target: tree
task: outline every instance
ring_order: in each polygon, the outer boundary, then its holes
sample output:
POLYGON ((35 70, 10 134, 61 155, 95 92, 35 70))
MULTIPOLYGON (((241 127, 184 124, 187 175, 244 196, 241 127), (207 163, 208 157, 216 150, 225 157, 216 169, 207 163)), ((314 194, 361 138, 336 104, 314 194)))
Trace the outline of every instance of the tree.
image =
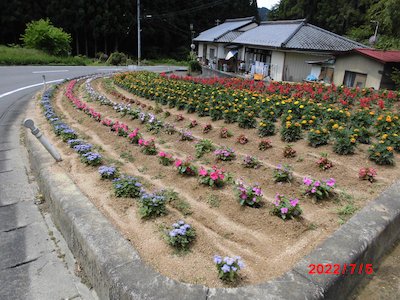
POLYGON ((25 47, 41 50, 53 55, 68 55, 71 49, 70 45, 71 41, 71 35, 63 31, 63 29, 59 28, 53 26, 49 19, 42 19, 28 23, 24 33, 21 38, 23 40, 25 47))

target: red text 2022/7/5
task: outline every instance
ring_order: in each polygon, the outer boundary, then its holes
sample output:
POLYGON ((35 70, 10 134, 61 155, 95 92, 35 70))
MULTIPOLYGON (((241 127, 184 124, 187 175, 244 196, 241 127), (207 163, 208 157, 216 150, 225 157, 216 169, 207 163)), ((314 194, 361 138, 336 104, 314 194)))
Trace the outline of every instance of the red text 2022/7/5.
POLYGON ((311 264, 308 266, 309 270, 309 274, 319 275, 324 274, 336 275, 347 274, 365 274, 369 275, 373 273, 373 268, 372 264, 366 264, 362 263, 358 264, 354 263, 348 264, 337 264, 328 263, 324 264, 311 264))

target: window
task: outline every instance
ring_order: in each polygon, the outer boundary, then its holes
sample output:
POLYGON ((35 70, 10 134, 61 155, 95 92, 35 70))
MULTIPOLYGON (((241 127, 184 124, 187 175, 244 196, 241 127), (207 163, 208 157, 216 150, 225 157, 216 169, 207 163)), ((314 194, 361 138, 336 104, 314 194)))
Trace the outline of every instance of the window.
POLYGON ((358 73, 349 71, 345 71, 345 74, 343 84, 348 87, 355 87, 364 88, 366 83, 367 75, 367 74, 358 73))
POLYGON ((215 54, 215 49, 214 48, 210 48, 210 59, 215 59, 216 55, 215 54))

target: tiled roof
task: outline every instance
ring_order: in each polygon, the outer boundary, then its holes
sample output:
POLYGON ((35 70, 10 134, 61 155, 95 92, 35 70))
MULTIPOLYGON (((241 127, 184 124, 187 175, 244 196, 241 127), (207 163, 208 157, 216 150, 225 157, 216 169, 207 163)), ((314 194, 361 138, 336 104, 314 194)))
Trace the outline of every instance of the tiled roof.
POLYGON ((287 48, 296 49, 307 49, 327 51, 348 51, 355 48, 364 48, 367 46, 328 31, 313 25, 309 24, 304 24, 283 46, 287 48))
POLYGON ((244 32, 236 31, 231 31, 223 35, 214 41, 219 42, 229 43, 235 39, 244 32))
POLYGON ((298 28, 302 23, 303 20, 295 20, 291 21, 262 22, 259 26, 249 30, 245 32, 236 39, 232 41, 234 43, 250 45, 264 46, 275 47, 280 47, 298 28))
POLYGON ((357 52, 369 57, 370 57, 383 63, 396 62, 396 63, 400 62, 400 51, 398 50, 390 50, 386 51, 373 49, 354 49, 354 52, 357 52))
POLYGON ((203 42, 213 42, 217 40, 224 35, 232 31, 234 31, 251 23, 255 21, 253 17, 247 17, 249 18, 232 19, 228 19, 223 23, 200 33, 200 35, 194 39, 194 41, 203 42))
POLYGON ((303 50, 328 51, 336 52, 337 51, 348 51, 357 48, 366 48, 366 46, 313 25, 305 23, 305 20, 293 20, 289 21, 275 21, 263 22, 257 27, 249 30, 245 32, 232 41, 233 43, 257 46, 303 50))

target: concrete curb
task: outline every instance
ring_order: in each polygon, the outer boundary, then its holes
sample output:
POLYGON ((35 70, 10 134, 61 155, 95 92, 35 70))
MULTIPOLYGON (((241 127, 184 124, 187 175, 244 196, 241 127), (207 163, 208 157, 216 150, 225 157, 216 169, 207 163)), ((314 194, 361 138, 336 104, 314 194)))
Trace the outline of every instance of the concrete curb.
POLYGON ((28 149, 31 166, 36 176, 40 188, 46 199, 50 204, 53 221, 63 235, 70 249, 83 268, 97 293, 101 299, 257 299, 337 299, 339 294, 342 300, 351 293, 364 276, 364 268, 361 275, 357 274, 331 275, 321 274, 310 275, 309 264, 358 264, 372 264, 374 268, 387 249, 400 237, 400 181, 393 185, 353 217, 310 254, 297 263, 293 269, 276 279, 257 285, 235 288, 208 288, 204 286, 181 283, 159 274, 142 262, 137 252, 79 190, 70 178, 64 173, 56 173, 50 169, 55 163, 51 156, 43 149, 35 138, 27 131, 26 145, 28 149))

